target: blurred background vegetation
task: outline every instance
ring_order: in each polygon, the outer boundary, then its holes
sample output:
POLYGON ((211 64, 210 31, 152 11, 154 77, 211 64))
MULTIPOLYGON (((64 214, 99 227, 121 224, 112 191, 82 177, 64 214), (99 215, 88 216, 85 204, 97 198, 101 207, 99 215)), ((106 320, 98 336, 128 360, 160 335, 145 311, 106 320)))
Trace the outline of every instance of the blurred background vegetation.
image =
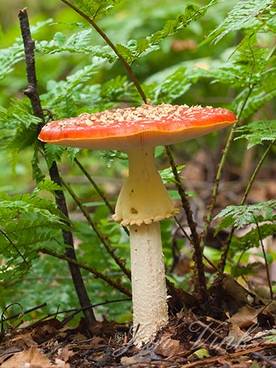
MULTIPOLYGON (((252 96, 242 117, 243 121, 275 119, 275 61, 273 55, 275 48, 275 20, 261 30, 256 28, 262 20, 255 18, 251 24, 234 28, 218 42, 210 42, 210 34, 221 24, 238 0, 220 1, 209 8, 206 14, 145 51, 133 63, 133 69, 153 104, 164 102, 183 104, 223 106, 239 112, 250 81, 256 86, 262 78, 263 90, 271 96, 256 106, 261 91, 252 96), (265 70, 274 70, 269 82, 257 74, 262 72, 260 62, 265 70), (265 57, 272 61, 264 65, 265 57)), ((17 15, 20 8, 28 7, 31 25, 40 25, 32 36, 38 41, 36 61, 39 89, 44 107, 50 110, 53 118, 75 116, 84 111, 91 112, 118 106, 136 105, 141 103, 139 96, 127 79, 123 68, 97 34, 73 11, 56 0, 40 1, 2 0, 0 4, 0 42, 2 67, 11 68, 0 80, 0 106, 9 109, 23 99, 28 104, 23 94, 26 83, 25 67, 21 52, 16 45, 20 42, 20 31, 17 15), (101 58, 105 52, 107 58, 101 58)), ((48 256, 37 256, 36 250, 44 246, 58 250, 62 249, 62 241, 57 229, 48 224, 52 239, 46 236, 35 238, 26 245, 26 236, 31 237, 32 228, 24 235, 24 227, 18 229, 23 238, 21 247, 31 261, 25 269, 13 253, 6 255, 7 243, 2 239, 1 247, 6 259, 10 260, 9 268, 2 269, 0 289, 0 308, 18 302, 25 310, 46 301, 47 307, 43 313, 69 309, 76 306, 77 302, 66 263, 48 256)), ((135 40, 141 39, 161 29, 167 20, 174 19, 184 11, 186 4, 180 0, 171 1, 167 0, 125 0, 118 3, 104 14, 99 14, 97 21, 114 43, 124 45, 131 50, 135 40)), ((192 206, 200 230, 203 226, 203 221, 213 179, 227 133, 223 131, 173 147, 177 163, 185 165, 181 172, 190 195, 192 206)), ((10 197, 30 193, 38 186, 33 174, 34 146, 14 138, 12 131, 2 127, 0 165, 0 192, 10 197)), ((61 156, 59 164, 64 180, 72 185, 84 205, 103 233, 108 236, 120 256, 129 262, 128 238, 124 231, 112 221, 108 210, 86 178, 72 160, 75 152, 70 151, 61 156)), ((218 198, 216 212, 228 205, 239 203, 245 186, 257 162, 264 150, 264 145, 260 144, 247 151, 246 140, 238 140, 233 143, 225 166, 220 194, 218 198)), ((105 252, 100 241, 85 220, 71 198, 67 195, 79 259, 127 285, 129 281, 124 279, 113 260, 105 252)), ((104 191, 113 206, 122 181, 127 174, 127 164, 125 158, 115 153, 93 152, 82 150, 77 157, 104 191)), ((179 233, 173 220, 169 220, 162 223, 165 258, 170 280, 187 290, 191 290, 192 278, 191 246, 179 233)), ((263 283, 262 272, 263 264, 258 257, 261 252, 234 247, 226 271, 243 277, 253 275, 263 283), (250 262, 253 253, 257 256, 250 262), (239 273, 242 265, 243 275, 239 273)), ((271 200, 275 194, 275 164, 273 168, 274 148, 265 162, 249 198, 249 203, 271 200)), ((93 303, 122 298, 121 294, 84 271, 83 276, 93 303)), ((100 307, 96 312, 125 322, 131 317, 129 301, 100 307)), ((220 257, 220 247, 214 239, 204 251, 215 263, 220 257)), ((157 153, 159 169, 168 169, 168 162, 161 146, 157 153)), ((169 172, 164 171, 163 175, 174 198, 179 199, 169 172)), ((42 190, 41 197, 53 201, 52 193, 42 190)), ((270 265, 275 258, 275 248, 268 251, 270 265)), ((49 148, 48 154, 58 158, 58 149, 49 148)), ((20 108, 15 114, 17 119, 26 120, 20 108)), ((41 158, 39 165, 42 172, 46 175, 46 165, 41 158)), ((192 1, 200 7, 207 5, 207 1, 192 1)), ((19 306, 11 306, 11 313, 18 310, 19 306)), ((3 214, 1 228, 5 227, 5 218, 3 214)), ((181 214, 180 219, 186 227, 185 219, 181 214)), ((13 232, 13 240, 21 242, 13 232)))

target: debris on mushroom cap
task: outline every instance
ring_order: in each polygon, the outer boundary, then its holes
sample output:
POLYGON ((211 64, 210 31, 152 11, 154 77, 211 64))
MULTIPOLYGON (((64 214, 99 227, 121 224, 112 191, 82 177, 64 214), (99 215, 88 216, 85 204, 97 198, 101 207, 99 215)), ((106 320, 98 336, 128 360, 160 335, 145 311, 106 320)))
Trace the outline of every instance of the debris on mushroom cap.
MULTIPOLYGON (((180 133, 182 141, 183 132, 191 130, 197 133, 192 136, 197 136, 205 133, 206 128, 210 131, 227 125, 235 123, 236 117, 232 112, 226 109, 220 108, 214 108, 210 106, 204 107, 200 106, 174 105, 169 104, 151 105, 144 104, 138 107, 121 108, 99 112, 92 114, 85 113, 77 117, 51 122, 46 125, 42 130, 39 136, 40 140, 52 143, 65 144, 68 140, 69 145, 73 145, 73 141, 79 142, 88 140, 93 141, 108 139, 115 139, 119 137, 130 137, 136 135, 147 135, 150 137, 154 135, 168 135, 180 133)), ((163 144, 167 142, 161 142, 158 144, 163 144)))

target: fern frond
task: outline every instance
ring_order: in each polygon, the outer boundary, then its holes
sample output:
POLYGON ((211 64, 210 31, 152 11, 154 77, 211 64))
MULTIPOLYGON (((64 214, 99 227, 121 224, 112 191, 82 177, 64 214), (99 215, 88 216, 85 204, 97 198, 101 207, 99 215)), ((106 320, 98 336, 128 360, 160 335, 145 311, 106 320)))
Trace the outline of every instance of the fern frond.
POLYGON ((257 222, 262 222, 267 221, 272 222, 276 220, 276 200, 271 200, 264 202, 260 202, 256 204, 248 205, 229 206, 222 210, 215 218, 221 220, 219 227, 220 229, 229 227, 230 226, 234 226, 237 228, 241 228, 247 225, 254 224, 257 222))
POLYGON ((44 106, 51 110, 55 112, 55 119, 78 114, 78 106, 76 105, 75 96, 80 94, 81 90, 86 82, 87 82, 100 71, 101 67, 103 67, 105 60, 100 58, 93 58, 91 64, 86 66, 72 74, 67 77, 66 80, 57 82, 53 81, 49 81, 47 88, 48 92, 40 96, 44 106))
POLYGON ((107 46, 93 46, 93 37, 94 31, 91 29, 86 29, 72 34, 69 37, 61 32, 55 34, 52 40, 48 41, 44 40, 36 42, 36 49, 38 53, 45 54, 54 54, 67 52, 68 53, 74 53, 85 54, 98 57, 104 58, 112 62, 117 59, 112 50, 107 46))
POLYGON ((73 0, 72 3, 73 4, 87 15, 95 19, 96 18, 100 16, 106 15, 114 6, 118 4, 121 0, 92 0, 94 1, 88 0, 73 0))
POLYGON ((124 58, 130 63, 134 61, 138 58, 147 54, 159 48, 161 41, 169 37, 170 37, 186 28, 191 22, 197 20, 203 16, 207 12, 208 8, 215 4, 216 0, 212 0, 205 6, 201 7, 194 5, 188 5, 183 13, 174 19, 167 21, 162 29, 156 32, 145 38, 136 40, 130 40, 127 45, 117 44, 116 46, 124 58))
MULTIPOLYGON (((21 38, 17 38, 15 43, 11 46, 7 48, 0 50, 0 80, 6 77, 6 75, 12 72, 16 64, 24 59, 24 53, 23 44, 21 38)), ((31 32, 34 34, 42 28, 50 25, 54 23, 52 19, 49 19, 45 21, 39 22, 35 25, 31 27, 31 32)))
POLYGON ((248 149, 256 145, 262 144, 266 141, 272 142, 276 140, 276 120, 272 120, 268 121, 255 121, 240 127, 236 128, 236 132, 240 135, 234 140, 246 139, 248 143, 248 149))
POLYGON ((207 41, 211 41, 217 43, 230 32, 251 28, 263 26, 265 18, 271 19, 275 14, 275 8, 273 11, 273 4, 275 5, 274 0, 239 0, 238 2, 231 10, 228 14, 223 23, 222 23, 208 36, 207 41))

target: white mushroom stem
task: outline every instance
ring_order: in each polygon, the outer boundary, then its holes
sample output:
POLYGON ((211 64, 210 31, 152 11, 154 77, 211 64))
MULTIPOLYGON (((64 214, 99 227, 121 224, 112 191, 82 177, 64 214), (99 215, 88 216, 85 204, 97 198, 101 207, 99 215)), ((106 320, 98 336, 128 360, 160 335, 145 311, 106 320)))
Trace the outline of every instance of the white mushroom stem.
POLYGON ((152 340, 156 334, 168 321, 167 293, 166 289, 165 274, 159 221, 176 213, 176 209, 168 194, 154 163, 154 148, 145 147, 141 141, 140 145, 128 150, 129 164, 129 175, 121 190, 117 203, 114 218, 122 224, 128 226, 130 231, 131 261, 133 308, 133 319, 135 338, 135 344, 139 346, 152 340))
POLYGON ((133 330, 135 334, 135 344, 139 346, 152 340, 160 328, 164 327, 168 320, 167 296, 161 238, 160 233, 160 225, 158 221, 148 225, 144 224, 140 226, 134 225, 129 227, 130 233, 131 255, 132 288, 133 310, 133 330))

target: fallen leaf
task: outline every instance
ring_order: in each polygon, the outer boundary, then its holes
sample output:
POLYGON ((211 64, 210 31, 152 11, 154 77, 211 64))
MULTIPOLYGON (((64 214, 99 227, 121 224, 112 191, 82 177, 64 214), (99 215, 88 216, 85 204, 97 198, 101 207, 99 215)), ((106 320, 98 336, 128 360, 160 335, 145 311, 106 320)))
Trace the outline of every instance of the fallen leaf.
POLYGON ((230 321, 232 324, 237 326, 240 328, 247 328, 251 326, 252 325, 257 323, 257 317, 260 312, 262 308, 256 309, 247 305, 239 309, 238 312, 231 316, 230 321))
POLYGON ((171 357, 177 354, 184 349, 181 348, 181 346, 180 341, 178 340, 172 339, 171 336, 167 335, 163 335, 161 339, 155 350, 155 353, 164 357, 171 357))
POLYGON ((58 368, 70 368, 70 364, 65 362, 66 361, 56 358, 55 361, 55 367, 58 368))
POLYGON ((232 345, 233 346, 241 343, 245 335, 245 334, 240 328, 238 325, 232 324, 230 327, 229 332, 227 337, 227 341, 228 345, 232 345))
POLYGON ((68 349, 70 348, 67 347, 63 347, 65 348, 61 348, 58 350, 58 354, 57 359, 61 360, 65 362, 68 362, 70 358, 74 355, 74 352, 68 349))
POLYGON ((191 355, 193 355, 200 359, 206 358, 210 356, 210 355, 207 349, 203 348, 201 348, 197 350, 191 355))
POLYGON ((9 359, 0 366, 3 368, 37 368, 52 368, 56 366, 52 365, 48 358, 35 347, 31 347, 30 349, 22 352, 16 353, 13 357, 9 359))

